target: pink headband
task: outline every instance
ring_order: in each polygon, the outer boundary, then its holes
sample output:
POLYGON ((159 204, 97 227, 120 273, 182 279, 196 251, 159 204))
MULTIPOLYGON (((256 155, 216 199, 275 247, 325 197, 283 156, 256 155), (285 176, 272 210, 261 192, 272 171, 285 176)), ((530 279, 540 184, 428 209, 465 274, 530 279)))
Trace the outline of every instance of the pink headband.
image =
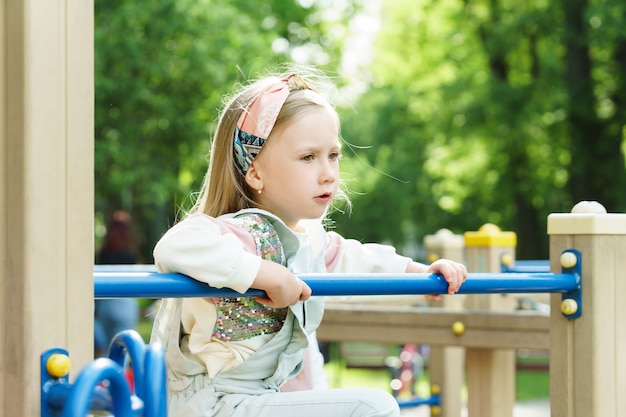
POLYGON ((253 100, 242 113, 238 120, 234 135, 234 150, 235 162, 240 172, 245 175, 255 157, 257 156, 270 134, 276 122, 278 116, 291 91, 311 89, 298 75, 292 74, 270 86, 253 100))

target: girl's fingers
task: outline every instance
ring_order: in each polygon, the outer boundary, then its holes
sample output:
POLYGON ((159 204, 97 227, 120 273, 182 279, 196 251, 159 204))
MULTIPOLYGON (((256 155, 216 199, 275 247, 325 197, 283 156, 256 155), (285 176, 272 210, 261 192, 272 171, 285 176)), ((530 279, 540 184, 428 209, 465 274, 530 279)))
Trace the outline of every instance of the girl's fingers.
POLYGON ((308 300, 311 296, 312 295, 312 291, 311 289, 306 283, 302 282, 302 291, 299 299, 300 301, 304 301, 308 300))
POLYGON ((449 262, 442 262, 437 268, 444 277, 448 283, 448 293, 452 294, 456 293, 466 279, 467 277, 467 271, 464 265, 456 262, 447 261, 449 262))

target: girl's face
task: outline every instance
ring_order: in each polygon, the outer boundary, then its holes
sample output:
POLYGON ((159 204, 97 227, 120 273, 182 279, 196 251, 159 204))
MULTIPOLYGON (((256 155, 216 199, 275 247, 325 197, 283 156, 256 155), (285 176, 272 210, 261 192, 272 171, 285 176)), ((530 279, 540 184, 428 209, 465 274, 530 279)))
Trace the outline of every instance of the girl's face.
POLYGON ((328 109, 320 108, 311 110, 296 118, 280 129, 271 134, 262 151, 253 162, 253 175, 260 181, 255 188, 262 187, 262 193, 255 196, 259 206, 279 217, 290 228, 296 231, 298 223, 301 219, 321 218, 338 190, 339 176, 340 143, 336 116, 328 109))

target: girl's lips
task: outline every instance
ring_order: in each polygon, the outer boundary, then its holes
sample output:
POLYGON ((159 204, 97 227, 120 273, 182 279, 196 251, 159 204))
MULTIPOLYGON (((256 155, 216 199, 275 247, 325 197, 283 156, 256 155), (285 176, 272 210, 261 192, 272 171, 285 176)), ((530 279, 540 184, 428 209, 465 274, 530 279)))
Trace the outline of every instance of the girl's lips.
POLYGON ((324 193, 326 194, 322 194, 316 197, 315 198, 316 201, 323 203, 327 203, 331 200, 332 194, 330 193, 324 193))

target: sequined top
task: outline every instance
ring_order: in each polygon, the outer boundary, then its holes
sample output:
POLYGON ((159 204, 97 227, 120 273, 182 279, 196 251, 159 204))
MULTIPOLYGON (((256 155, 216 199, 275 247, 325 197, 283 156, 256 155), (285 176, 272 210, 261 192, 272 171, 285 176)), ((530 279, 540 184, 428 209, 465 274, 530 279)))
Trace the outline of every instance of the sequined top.
MULTIPOLYGON (((217 288, 228 287, 243 294, 250 288, 258 272, 263 256, 280 256, 280 260, 293 274, 336 272, 366 273, 375 272, 383 273, 404 271, 410 259, 399 256, 392 247, 358 242, 324 230, 320 220, 304 220, 299 223, 307 233, 294 234, 278 217, 258 209, 246 209, 236 213, 231 213, 215 218, 201 214, 192 215, 174 226, 159 240, 154 251, 155 264, 160 272, 179 272, 217 288)), ((150 342, 165 345, 178 344, 185 365, 174 365, 168 358, 168 367, 178 375, 194 374, 188 363, 203 364, 209 379, 235 372, 256 353, 276 339, 288 325, 294 330, 289 343, 307 343, 296 336, 302 328, 307 334, 313 332, 321 320, 323 312, 323 300, 314 297, 290 307, 284 323, 277 310, 271 321, 264 318, 259 322, 253 322, 256 311, 247 317, 237 317, 236 308, 222 305, 218 309, 213 299, 208 300, 200 298, 164 299, 155 319, 150 342), (252 324, 253 331, 245 331, 241 323, 252 324), (222 323, 217 325, 219 313, 222 323)), ((247 369, 239 378, 249 379, 264 378, 277 357, 265 354, 266 364, 253 370, 247 369)))
MULTIPOLYGON (((245 340, 256 336, 273 334, 279 331, 287 315, 288 308, 272 308, 246 297, 235 297, 231 298, 222 298, 214 300, 217 316, 212 338, 225 342, 245 340)), ((269 221, 258 214, 253 214, 241 218, 240 226, 248 231, 255 240, 258 255, 264 259, 286 265, 286 261, 278 235, 269 221)))

